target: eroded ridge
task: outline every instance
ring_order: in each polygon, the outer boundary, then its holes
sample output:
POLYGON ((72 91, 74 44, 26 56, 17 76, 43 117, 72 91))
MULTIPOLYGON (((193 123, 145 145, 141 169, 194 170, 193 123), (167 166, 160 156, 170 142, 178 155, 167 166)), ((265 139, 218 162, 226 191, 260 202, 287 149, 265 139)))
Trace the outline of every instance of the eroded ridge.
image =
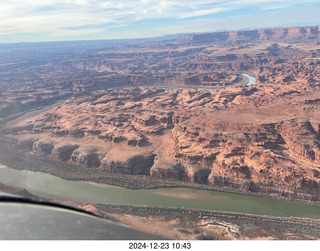
POLYGON ((320 164, 319 149, 320 57, 319 26, 309 27, 285 28, 221 33, 188 34, 163 40, 136 41, 121 44, 97 42, 87 42, 76 44, 71 48, 69 43, 61 43, 60 55, 53 43, 49 49, 45 45, 39 45, 37 57, 31 58, 32 47, 20 50, 20 55, 1 52, 0 119, 1 135, 14 140, 19 148, 63 162, 67 162, 106 172, 130 175, 142 175, 190 182, 292 198, 319 201, 320 164), (244 73, 255 76, 255 83, 249 86, 244 73))
POLYGON ((309 100, 316 100, 317 93, 304 90, 299 96, 294 93, 283 95, 283 90, 269 92, 269 86, 260 88, 244 86, 218 90, 209 91, 193 90, 172 90, 157 88, 132 88, 117 90, 107 90, 80 94, 61 104, 39 114, 14 121, 15 126, 4 129, 9 135, 18 139, 20 148, 27 149, 37 154, 47 155, 56 160, 69 162, 90 168, 95 168, 117 173, 149 175, 164 178, 174 179, 232 188, 305 199, 318 200, 319 190, 319 109, 309 100), (259 97, 268 97, 265 102, 257 103, 259 97))

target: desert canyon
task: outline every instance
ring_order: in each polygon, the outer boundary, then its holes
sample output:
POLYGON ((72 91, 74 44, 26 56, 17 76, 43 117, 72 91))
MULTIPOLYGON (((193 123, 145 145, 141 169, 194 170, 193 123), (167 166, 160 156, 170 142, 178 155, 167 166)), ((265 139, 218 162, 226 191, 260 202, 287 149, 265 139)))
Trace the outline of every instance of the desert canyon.
POLYGON ((147 177, 193 184, 202 184, 207 188, 216 188, 319 204, 320 190, 320 26, 283 28, 242 31, 183 34, 148 40, 130 40, 123 42, 77 42, 74 46, 70 42, 50 43, 11 49, 9 45, 0 51, 0 72, 1 76, 0 95, 0 129, 2 145, 10 143, 12 148, 18 151, 48 157, 56 161, 69 163, 89 170, 122 175, 131 175, 144 181, 147 177), (253 83, 248 80, 248 75, 255 79, 253 83))

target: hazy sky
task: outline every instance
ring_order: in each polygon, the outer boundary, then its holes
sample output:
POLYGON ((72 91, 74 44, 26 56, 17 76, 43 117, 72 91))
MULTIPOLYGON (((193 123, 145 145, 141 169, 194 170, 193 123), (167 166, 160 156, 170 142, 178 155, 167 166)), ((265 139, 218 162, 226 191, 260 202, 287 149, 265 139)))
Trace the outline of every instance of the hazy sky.
POLYGON ((0 43, 6 42, 87 40, 102 39, 152 37, 168 34, 244 29, 262 27, 309 25, 315 25, 320 24, 320 0, 207 0, 107 0, 0 0, 0 43))

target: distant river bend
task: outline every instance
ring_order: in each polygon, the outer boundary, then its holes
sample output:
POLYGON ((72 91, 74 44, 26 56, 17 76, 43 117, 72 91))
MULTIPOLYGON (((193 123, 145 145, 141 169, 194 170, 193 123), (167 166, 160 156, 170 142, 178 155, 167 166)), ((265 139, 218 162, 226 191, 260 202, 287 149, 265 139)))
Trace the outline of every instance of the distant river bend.
POLYGON ((248 84, 246 85, 250 86, 254 84, 256 80, 256 78, 254 76, 250 75, 244 73, 244 74, 241 75, 245 76, 248 80, 248 84))

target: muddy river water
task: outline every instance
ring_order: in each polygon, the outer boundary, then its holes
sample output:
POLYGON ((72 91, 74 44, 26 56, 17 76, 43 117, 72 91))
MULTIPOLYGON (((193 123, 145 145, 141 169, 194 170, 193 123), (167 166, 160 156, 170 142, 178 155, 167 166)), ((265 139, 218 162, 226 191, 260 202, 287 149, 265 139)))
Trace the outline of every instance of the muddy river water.
POLYGON ((228 193, 187 188, 176 188, 144 189, 134 190, 102 184, 82 181, 73 181, 65 180, 49 174, 44 173, 13 169, 0 164, 0 183, 10 186, 23 188, 35 195, 50 199, 57 199, 68 200, 83 203, 94 203, 128 205, 144 205, 170 207, 178 207, 236 212, 287 217, 301 217, 320 218, 320 206, 314 205, 309 205, 298 203, 267 198, 250 196, 228 193))

